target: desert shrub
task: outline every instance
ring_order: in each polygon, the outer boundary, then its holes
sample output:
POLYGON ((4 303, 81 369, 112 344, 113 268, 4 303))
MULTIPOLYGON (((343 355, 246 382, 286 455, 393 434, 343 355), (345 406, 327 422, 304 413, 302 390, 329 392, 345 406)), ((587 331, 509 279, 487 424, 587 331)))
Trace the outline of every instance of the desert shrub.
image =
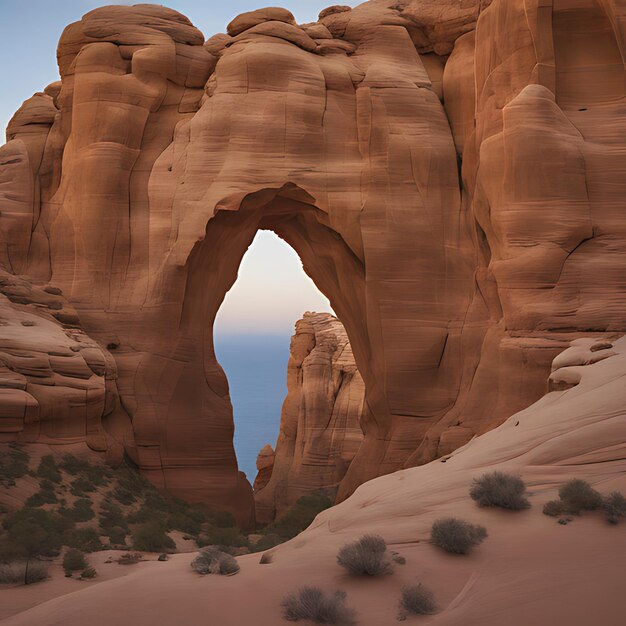
POLYGON ((261 537, 255 544, 251 546, 252 552, 262 552, 270 549, 284 542, 284 539, 279 536, 275 534, 268 534, 261 537))
MULTIPOLYGON (((99 517, 99 524, 104 534, 108 534, 109 530, 115 527, 121 528, 128 532, 128 526, 127 521, 120 507, 108 501, 104 501, 101 505, 99 517)), ((141 521, 148 521, 149 518, 141 521)))
POLYGON ((590 511, 599 509, 603 503, 603 499, 600 493, 592 488, 590 484, 583 480, 577 479, 573 479, 562 485, 559 491, 559 497, 566 511, 572 514, 578 514, 584 511, 590 511))
POLYGON ((15 484, 15 480, 24 476, 29 472, 28 464, 29 462, 29 455, 19 447, 15 446, 6 451, 0 451, 0 485, 6 487, 10 487, 15 484))
POLYGON ((46 564, 38 561, 29 561, 28 563, 24 562, 0 565, 0 584, 7 584, 18 583, 29 584, 45 580, 48 576, 48 568, 46 564))
POLYGON ((92 552, 102 550, 104 546, 101 543, 99 534, 94 527, 85 527, 87 528, 72 529, 66 532, 63 539, 64 545, 86 552, 92 552))
POLYGON ((96 491, 96 487, 92 481, 87 478, 81 476, 72 481, 70 491, 74 496, 81 497, 87 493, 91 493, 96 491))
POLYGON ((392 558, 393 562, 401 565, 405 565, 406 563, 406 558, 402 556, 397 554, 393 554, 392 558))
POLYGON ((320 512, 332 506, 331 500, 323 494, 319 493, 314 493, 299 498, 294 505, 272 524, 267 527, 264 532, 268 534, 276 534, 287 539, 293 538, 309 526, 320 512))
POLYGON ((452 518, 446 518, 435 521, 431 529, 431 542, 435 545, 450 553, 457 554, 466 554, 470 552, 473 547, 481 543, 487 536, 487 530, 482 526, 478 525, 474 525, 464 520, 452 518))
POLYGON ((428 615, 436 612, 436 605, 433 593, 421 584, 414 586, 407 586, 402 589, 400 604, 400 617, 403 618, 408 614, 415 615, 428 615))
POLYGON ((338 564, 345 568, 349 573, 356 575, 362 575, 377 576, 392 573, 393 567, 386 549, 386 544, 383 538, 377 535, 365 535, 356 541, 345 545, 341 548, 338 554, 337 559, 338 564))
POLYGON ((127 553, 120 556, 117 560, 118 564, 125 565, 132 565, 137 563, 141 561, 143 557, 142 557, 141 553, 127 553))
POLYGON ((108 530, 107 534, 109 541, 113 544, 125 544, 126 536, 127 534, 126 530, 120 527, 113 527, 108 530))
POLYGON ((135 495, 129 490, 122 487, 118 487, 112 491, 112 497, 122 504, 126 505, 130 505, 134 503, 136 499, 135 495))
POLYGON ((248 545, 247 538, 242 534, 238 528, 213 528, 211 526, 201 540, 207 543, 204 545, 221 545, 233 547, 243 547, 248 545))
POLYGON ((126 465, 116 470, 116 476, 119 488, 129 491, 137 497, 142 497, 145 492, 155 489, 153 485, 134 467, 126 465))
POLYGON ((175 543, 166 533, 164 527, 157 522, 150 522, 136 528, 132 533, 132 544, 134 549, 149 552, 161 552, 175 549, 175 543))
POLYGON ((30 507, 37 507, 46 504, 53 504, 59 502, 55 491, 54 484, 50 481, 46 479, 42 479, 39 483, 40 491, 30 496, 25 502, 25 506, 30 507))
POLYGON ((65 554, 63 558, 63 568, 66 572, 70 572, 80 570, 84 570, 87 566, 87 562, 85 556, 83 552, 79 550, 71 548, 65 554))
POLYGON ((210 521, 213 526, 220 528, 230 528, 236 526, 236 521, 234 516, 231 512, 225 511, 216 511, 210 515, 210 521))
POLYGON ((61 507, 59 510, 60 514, 76 522, 83 522, 88 521, 94 518, 95 514, 92 508, 91 501, 86 498, 81 498, 76 500, 72 508, 61 507))
POLYGON ((46 479, 57 484, 61 482, 62 478, 52 455, 46 455, 41 459, 36 473, 38 477, 46 479))
POLYGON ((86 459, 82 459, 70 454, 65 454, 59 464, 59 468, 69 474, 75 476, 80 476, 93 485, 104 485, 107 478, 111 477, 113 473, 111 468, 101 464, 91 463, 86 459))
POLYGON ((201 551, 199 555, 192 560, 191 565, 192 569, 202 575, 213 574, 230 575, 238 572, 240 568, 236 560, 233 556, 222 551, 215 547, 210 547, 201 551))
POLYGON ((482 507, 497 507, 514 511, 525 509, 531 507, 526 497, 526 486, 524 482, 520 477, 497 471, 489 473, 485 474, 479 478, 475 479, 470 490, 470 496, 474 500, 482 507))
POLYGON ((97 572, 95 568, 92 567, 88 567, 81 573, 80 578, 83 579, 92 579, 96 577, 97 576, 97 572))
POLYGON ((626 499, 621 492, 614 491, 604 499, 602 507, 605 513, 608 522, 612 524, 617 524, 621 518, 626 517, 626 499))
POLYGON ((549 516, 556 517, 566 513, 566 509, 562 501, 558 500, 552 500, 545 503, 543 509, 543 514, 549 516))
POLYGON ((293 621, 310 620, 317 624, 327 624, 339 626, 352 626, 356 623, 354 610, 346 606, 345 601, 346 595, 343 591, 332 594, 326 594, 320 588, 307 586, 287 596, 282 603, 283 615, 286 620, 293 621))
POLYGON ((57 554, 62 544, 63 534, 73 526, 72 522, 54 512, 38 508, 25 507, 8 515, 2 522, 6 532, 3 536, 0 548, 0 554, 5 561, 10 558, 30 558, 41 555, 52 556, 57 554))

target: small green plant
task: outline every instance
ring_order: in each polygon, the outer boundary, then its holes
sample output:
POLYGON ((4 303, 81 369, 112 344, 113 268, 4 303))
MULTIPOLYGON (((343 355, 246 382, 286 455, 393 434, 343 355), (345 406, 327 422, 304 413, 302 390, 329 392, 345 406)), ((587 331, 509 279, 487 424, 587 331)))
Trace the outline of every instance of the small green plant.
POLYGON ((90 499, 85 498, 78 498, 75 502, 72 508, 60 507, 59 513, 76 522, 83 522, 88 521, 94 518, 95 514, 92 508, 90 499))
POLYGON ((100 536, 96 529, 92 527, 86 527, 84 528, 72 529, 66 532, 64 536, 64 544, 70 547, 75 548, 84 552, 92 552, 102 550, 104 546, 102 544, 100 540, 100 536))
POLYGON ((16 445, 5 451, 0 451, 0 486, 7 487, 11 487, 15 485, 15 480, 25 476, 29 471, 29 455, 20 447, 16 445))
POLYGON ((435 521, 431 529, 431 543, 450 553, 457 554, 468 554, 474 547, 482 542, 487 536, 487 530, 482 526, 478 525, 474 525, 466 521, 454 518, 446 518, 435 521))
POLYGON ((105 500, 101 505, 99 520, 100 526, 104 534, 108 534, 111 528, 121 528, 127 532, 128 532, 128 525, 125 517, 120 507, 105 500))
POLYGON ((72 481, 71 486, 70 492, 74 495, 78 497, 83 497, 87 493, 92 493, 96 491, 96 486, 87 478, 81 476, 72 481))
POLYGON ((248 547, 248 541, 244 534, 243 536, 238 528, 209 528, 199 539, 200 543, 206 545, 220 545, 232 547, 248 547))
POLYGON ((282 601, 283 616, 286 620, 295 622, 305 620, 309 620, 317 624, 324 624, 338 626, 352 626, 356 623, 354 610, 346 606, 345 602, 346 596, 345 592, 339 591, 328 595, 319 588, 306 586, 289 595, 282 601))
POLYGON ((27 507, 38 507, 47 504, 53 504, 58 502, 58 498, 55 492, 55 488, 53 483, 45 478, 39 481, 40 491, 32 495, 26 500, 25 505, 27 507))
POLYGON ((134 549, 149 552, 164 552, 169 550, 173 550, 177 547, 174 542, 166 533, 162 525, 157 522, 150 522, 137 527, 132 533, 132 544, 134 549))
POLYGON ((400 609, 399 620, 406 619, 406 615, 429 615, 434 613, 437 608, 433 593, 421 584, 413 586, 407 586, 403 588, 400 600, 400 609))
POLYGON ((47 455, 41 458, 37 471, 37 476, 56 484, 61 483, 62 477, 52 455, 47 455))
POLYGON ((237 573, 240 568, 236 560, 233 556, 222 551, 215 547, 210 547, 203 550, 191 563, 192 569, 202 575, 211 574, 231 575, 237 573))
POLYGON ((70 572, 87 569, 87 562, 84 553, 79 550, 71 548, 65 554, 63 560, 63 568, 66 572, 70 572))
POLYGON ((341 548, 338 554, 337 559, 338 564, 354 575, 359 575, 378 576, 392 573, 393 567, 386 548, 386 544, 383 538, 377 535, 365 535, 356 541, 345 545, 341 548))
POLYGON ((529 508, 530 504, 527 499, 526 494, 526 486, 524 482, 520 477, 498 471, 485 474, 479 478, 475 479, 470 490, 470 497, 482 507, 497 507, 509 510, 517 511, 529 508))
POLYGON ((125 544, 127 532, 123 528, 119 527, 113 527, 108 530, 108 535, 109 540, 112 544, 121 545, 125 544))
POLYGON ((261 537, 255 544, 251 546, 252 552, 263 552, 272 548, 284 542, 284 539, 279 536, 275 534, 268 534, 261 537))
POLYGON ((276 534, 287 539, 293 538, 308 527, 319 513, 332 506, 331 500, 325 495, 321 493, 312 493, 298 499, 294 505, 272 524, 268 525, 264 531, 267 534, 276 534))
POLYGON ((91 567, 88 567, 81 573, 80 578, 84 580, 91 579, 95 578, 97 576, 97 572, 95 568, 91 567))
POLYGON ((125 488, 121 487, 117 487, 112 493, 113 498, 122 504, 126 505, 130 505, 134 503, 136 499, 133 493, 129 490, 125 488))

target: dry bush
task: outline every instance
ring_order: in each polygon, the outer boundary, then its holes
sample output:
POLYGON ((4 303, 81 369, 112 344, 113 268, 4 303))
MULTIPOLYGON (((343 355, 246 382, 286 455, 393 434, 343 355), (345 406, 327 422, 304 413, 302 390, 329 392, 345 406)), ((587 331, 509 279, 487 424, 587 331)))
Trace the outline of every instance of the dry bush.
POLYGON ((202 575, 210 574, 231 575, 237 573, 240 569, 239 565, 234 557, 222 551, 215 547, 209 547, 201 552, 191 563, 191 567, 197 572, 202 575))
POLYGON ((97 572, 95 568, 91 567, 88 567, 81 573, 80 578, 84 580, 88 579, 92 579, 96 577, 97 576, 97 572))
POLYGON ((117 560, 118 564, 126 565, 130 565, 135 564, 141 561, 143 557, 141 553, 129 553, 122 554, 117 560))
POLYGON ((429 615, 434 613, 437 608, 433 593, 421 584, 414 586, 408 586, 403 588, 400 603, 400 619, 404 619, 407 614, 416 615, 429 615))
POLYGON ((546 516, 556 517, 566 513, 564 505, 560 500, 551 500, 544 504, 543 510, 543 514, 548 515, 546 516))
POLYGON ((386 549, 386 544, 383 538, 377 535, 365 535, 355 542, 344 545, 340 550, 337 557, 337 562, 350 573, 356 575, 361 575, 378 576, 392 573, 393 567, 386 549))
POLYGON ((583 511, 589 511, 596 510, 602 507, 603 501, 602 495, 597 491, 586 481, 578 479, 572 479, 563 485, 559 490, 559 497, 567 513, 575 514, 579 514, 583 511))
POLYGON ((0 583, 5 584, 16 583, 29 584, 45 580, 48 576, 48 565, 39 561, 29 561, 28 563, 24 562, 15 563, 0 565, 0 583))
POLYGON ((63 560, 63 568, 66 572, 70 572, 80 570, 84 570, 87 566, 87 562, 83 553, 79 550, 71 548, 65 554, 63 560))
POLYGON ((435 545, 450 553, 459 554, 466 554, 470 552, 473 547, 481 543, 487 536, 487 530, 482 526, 478 525, 474 525, 464 520, 452 518, 444 518, 434 522, 431 531, 431 542, 435 545))
POLYGON ((526 497, 526 486, 524 482, 520 477, 497 471, 489 473, 485 474, 479 478, 475 479, 470 490, 470 496, 474 500, 482 507, 497 507, 510 510, 521 510, 531 507, 526 497))
POLYGON ((604 499, 603 508, 608 522, 612 524, 617 524, 621 518, 626 517, 626 498, 618 491, 612 493, 604 499))
POLYGON ((326 624, 338 626, 352 626, 356 624, 354 610, 345 605, 346 594, 342 591, 327 595, 320 589, 316 587, 304 587, 296 592, 288 595, 282 602, 283 616, 288 621, 310 620, 317 624, 326 624))

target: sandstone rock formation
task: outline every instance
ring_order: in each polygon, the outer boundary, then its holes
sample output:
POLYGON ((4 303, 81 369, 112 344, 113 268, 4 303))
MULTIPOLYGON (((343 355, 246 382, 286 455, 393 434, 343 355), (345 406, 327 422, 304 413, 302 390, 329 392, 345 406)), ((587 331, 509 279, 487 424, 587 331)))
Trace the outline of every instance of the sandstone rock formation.
MULTIPOLYGON (((307 313, 296 324, 296 331, 291 340, 287 377, 288 394, 282 407, 279 436, 270 469, 264 462, 255 481, 256 521, 267 524, 296 502, 302 495, 321 490, 334 497, 336 490, 360 446, 363 436, 360 425, 365 391, 363 380, 357 369, 351 347, 345 330, 337 318, 327 313, 307 313), (267 469, 270 475, 266 481, 267 469)), ((262 450, 259 459, 270 456, 262 450)))
POLYGON ((253 490, 258 491, 264 488, 269 483, 273 470, 275 459, 275 452, 271 445, 267 444, 262 448, 257 456, 256 466, 257 468, 257 473, 253 485, 253 490))
POLYGON ((57 288, 35 286, 0 269, 0 441, 12 441, 67 444, 85 442, 94 450, 107 452, 111 461, 121 460, 125 445, 133 445, 133 431, 127 415, 119 410, 116 384, 117 370, 111 354, 92 339, 81 329, 76 313, 57 288))
POLYGON ((93 10, 63 32, 57 52, 61 79, 27 101, 12 120, 0 156, 0 260, 6 270, 61 287, 93 339, 114 349, 122 411, 132 423, 134 439, 125 449, 154 483, 186 499, 218 502, 236 512, 242 525, 252 520, 253 492, 237 468, 232 442, 232 416, 226 379, 213 354, 212 324, 217 311, 258 228, 271 229, 292 245, 344 324, 365 386, 363 441, 339 488, 339 500, 370 478, 444 455, 541 396, 553 356, 583 332, 604 340, 626 329, 625 225, 623 215, 626 120, 623 114, 625 16, 618 0, 372 0, 356 8, 334 7, 323 12, 318 23, 299 26, 287 11, 267 8, 235 19, 226 33, 207 40, 178 12, 154 5, 114 6, 93 10))

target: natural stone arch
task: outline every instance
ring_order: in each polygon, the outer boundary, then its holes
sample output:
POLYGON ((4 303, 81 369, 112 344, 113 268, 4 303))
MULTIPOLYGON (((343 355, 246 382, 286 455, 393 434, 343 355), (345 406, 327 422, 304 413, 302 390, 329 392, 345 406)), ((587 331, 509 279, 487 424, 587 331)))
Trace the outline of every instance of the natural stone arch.
MULTIPOLYGON (((189 498, 216 501, 237 511, 240 520, 248 520, 253 503, 249 487, 237 472, 232 439, 233 431, 232 408, 228 399, 226 377, 215 356, 213 341, 213 323, 226 294, 235 282, 242 258, 259 230, 272 230, 288 243, 300 256, 305 271, 330 301, 349 334, 358 366, 366 382, 367 400, 374 408, 367 411, 364 426, 376 440, 384 439, 391 420, 384 389, 373 365, 378 361, 369 341, 372 321, 367 318, 364 264, 336 231, 329 226, 326 214, 317 207, 312 196, 292 182, 277 188, 266 188, 244 195, 236 209, 218 209, 206 225, 204 237, 194 245, 185 264, 186 278, 175 342, 168 348, 174 356, 184 349, 186 362, 181 372, 177 356, 157 378, 146 377, 148 385, 154 384, 155 388, 143 396, 134 419, 139 464, 153 480, 166 488, 189 498), (162 380, 175 378, 179 380, 160 401, 162 380), (160 432, 155 432, 155 415, 161 415, 160 432), (187 459, 184 469, 177 468, 176 458, 187 459), (196 472, 188 461, 195 457, 198 463, 196 472)), ((162 360, 162 355, 148 355, 142 371, 151 371, 150 361, 162 360)), ((163 282, 157 279, 153 285, 161 287, 163 282)))

